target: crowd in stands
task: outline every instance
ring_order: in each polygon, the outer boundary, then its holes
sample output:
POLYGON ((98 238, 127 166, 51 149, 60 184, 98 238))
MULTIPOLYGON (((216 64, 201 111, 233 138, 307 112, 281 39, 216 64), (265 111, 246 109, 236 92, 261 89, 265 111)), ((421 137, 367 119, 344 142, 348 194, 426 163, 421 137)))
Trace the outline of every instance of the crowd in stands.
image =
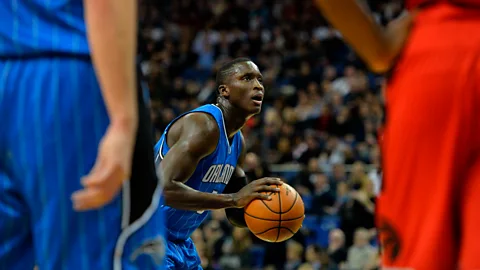
MULTIPOLYGON (((162 1, 142 0, 140 10, 141 30, 139 62, 148 81, 151 113, 157 138, 169 122, 182 113, 206 103, 214 103, 216 96, 215 74, 221 63, 239 57, 249 57, 258 65, 263 74, 266 96, 261 114, 249 120, 243 130, 248 150, 245 169, 250 180, 273 175, 281 176, 301 194, 305 203, 307 215, 302 228, 292 239, 282 243, 264 243, 244 229, 234 228, 228 224, 223 211, 213 211, 208 221, 192 235, 205 269, 283 269, 288 270, 345 269, 350 270, 379 269, 378 248, 374 223, 375 198, 381 188, 381 172, 378 139, 384 115, 382 94, 385 78, 368 72, 364 65, 344 42, 340 34, 329 26, 310 0, 192 0, 162 1)), ((386 24, 402 12, 401 1, 371 1, 366 1, 380 24, 386 24)))

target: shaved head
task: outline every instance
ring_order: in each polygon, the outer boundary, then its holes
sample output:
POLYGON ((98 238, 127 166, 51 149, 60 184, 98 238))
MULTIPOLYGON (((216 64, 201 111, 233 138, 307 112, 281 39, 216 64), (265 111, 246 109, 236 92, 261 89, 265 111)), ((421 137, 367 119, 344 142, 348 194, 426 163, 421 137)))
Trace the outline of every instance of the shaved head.
POLYGON ((233 60, 226 63, 222 65, 217 73, 216 80, 217 88, 221 85, 226 83, 229 77, 233 74, 234 74, 236 67, 236 65, 241 63, 250 62, 251 60, 247 58, 237 58, 233 60))

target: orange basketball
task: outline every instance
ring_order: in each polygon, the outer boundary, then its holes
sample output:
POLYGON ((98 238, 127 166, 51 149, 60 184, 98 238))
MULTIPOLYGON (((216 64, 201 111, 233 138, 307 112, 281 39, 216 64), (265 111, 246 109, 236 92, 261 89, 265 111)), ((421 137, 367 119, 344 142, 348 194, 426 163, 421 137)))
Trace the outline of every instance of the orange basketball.
POLYGON ((300 228, 304 219, 304 204, 302 199, 295 189, 285 183, 279 187, 281 192, 275 193, 271 193, 272 200, 270 201, 258 199, 254 200, 245 207, 244 214, 247 226, 254 235, 263 240, 269 242, 282 242, 292 237, 300 228))

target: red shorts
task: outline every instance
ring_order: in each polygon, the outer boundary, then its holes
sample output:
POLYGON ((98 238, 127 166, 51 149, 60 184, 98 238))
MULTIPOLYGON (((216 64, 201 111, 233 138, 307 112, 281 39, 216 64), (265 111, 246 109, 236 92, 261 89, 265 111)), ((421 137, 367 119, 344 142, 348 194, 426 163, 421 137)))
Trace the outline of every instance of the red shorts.
POLYGON ((387 88, 387 115, 383 144, 383 158, 384 176, 383 189, 378 199, 377 223, 383 248, 382 261, 386 269, 446 270, 467 269, 480 269, 480 10, 463 10, 443 4, 426 9, 417 17, 414 28, 387 88))

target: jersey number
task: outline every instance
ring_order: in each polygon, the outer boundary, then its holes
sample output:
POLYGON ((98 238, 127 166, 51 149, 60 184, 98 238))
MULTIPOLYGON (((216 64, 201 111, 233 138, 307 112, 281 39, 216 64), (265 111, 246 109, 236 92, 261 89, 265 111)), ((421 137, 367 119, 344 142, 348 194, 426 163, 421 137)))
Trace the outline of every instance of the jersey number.
MULTIPOLYGON (((201 211, 197 211, 197 214, 202 214, 206 211, 203 210, 201 211)), ((213 190, 212 193, 213 194, 218 194, 218 191, 217 190, 213 190)))

